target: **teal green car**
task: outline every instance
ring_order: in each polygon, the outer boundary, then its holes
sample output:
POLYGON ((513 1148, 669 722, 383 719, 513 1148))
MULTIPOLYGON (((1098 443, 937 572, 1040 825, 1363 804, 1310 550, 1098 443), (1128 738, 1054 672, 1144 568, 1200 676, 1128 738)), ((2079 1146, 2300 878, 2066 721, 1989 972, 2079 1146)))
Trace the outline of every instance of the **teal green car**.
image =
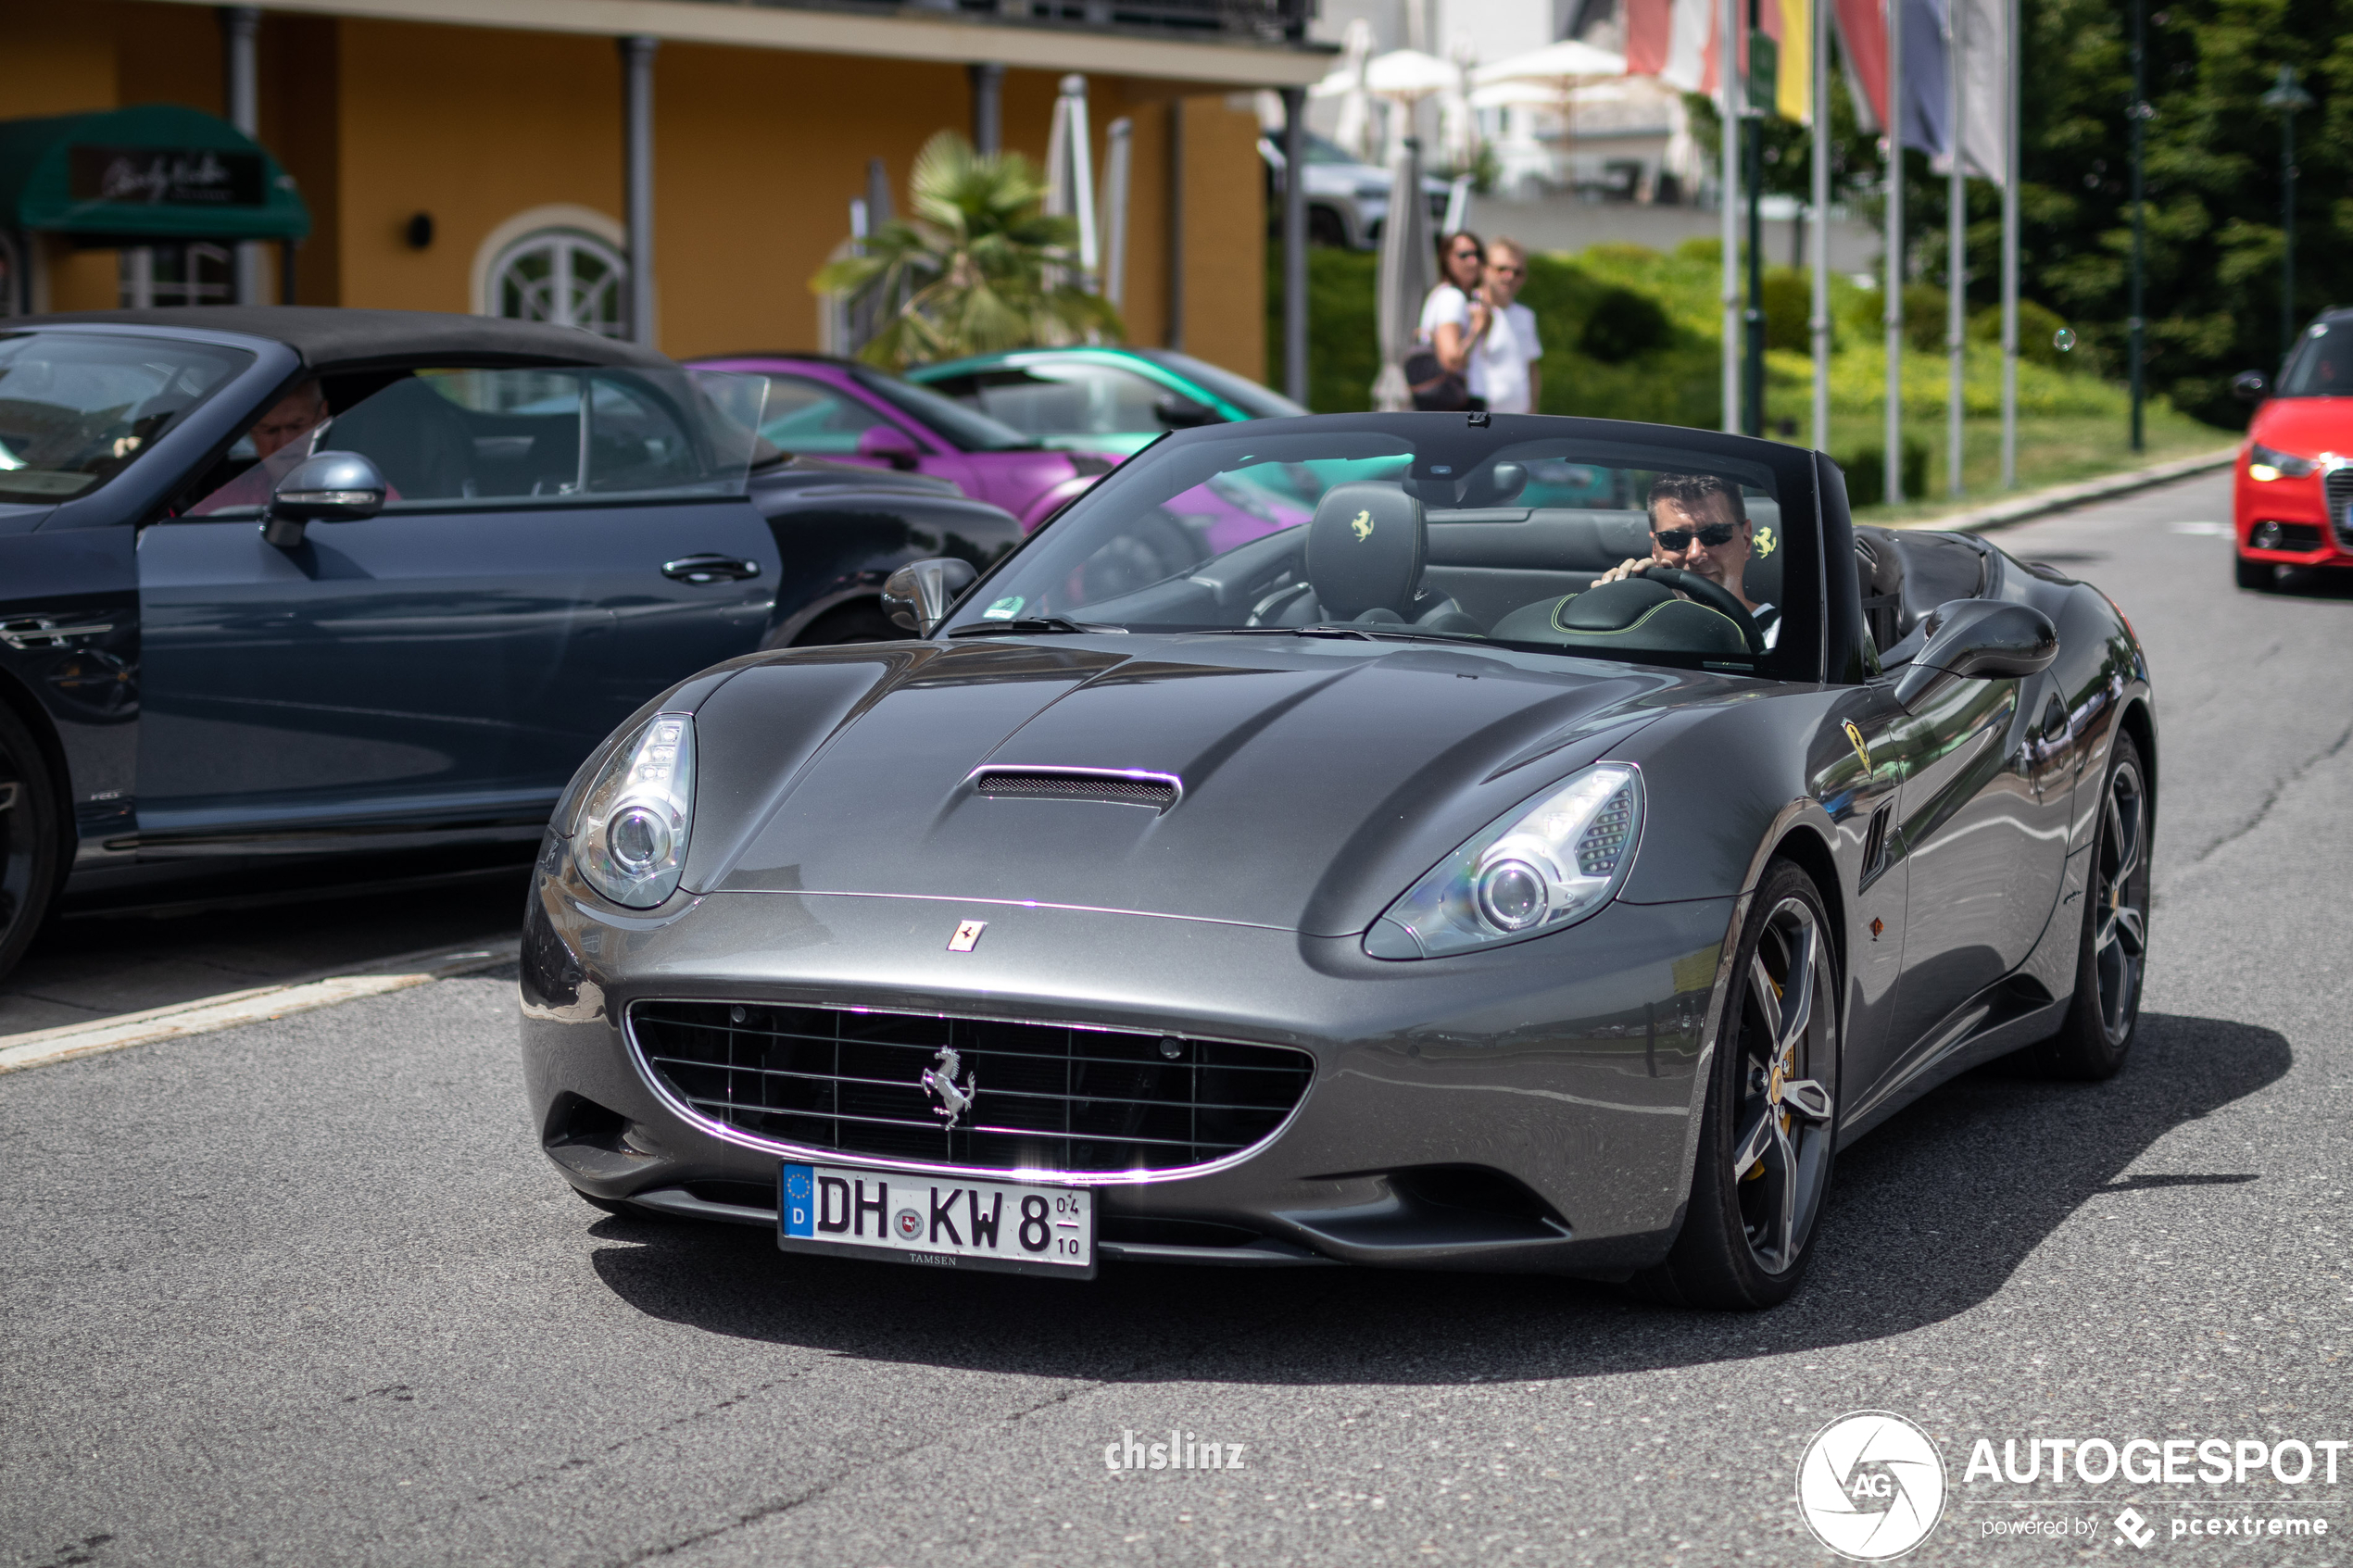
POLYGON ((912 369, 906 377, 1051 445, 1126 457, 1172 430, 1224 422, 1304 415, 1308 409, 1241 376, 1178 352, 1164 349, 1086 345, 1003 351, 912 369))

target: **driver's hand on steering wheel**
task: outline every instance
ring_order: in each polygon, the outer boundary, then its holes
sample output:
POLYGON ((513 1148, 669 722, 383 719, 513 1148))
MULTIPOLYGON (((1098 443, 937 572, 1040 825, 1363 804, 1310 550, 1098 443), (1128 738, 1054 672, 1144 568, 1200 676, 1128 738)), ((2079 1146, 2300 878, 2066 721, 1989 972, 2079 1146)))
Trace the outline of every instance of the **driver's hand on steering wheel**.
POLYGON ((1629 558, 1594 579, 1592 586, 1596 587, 1643 573, 1652 568, 1664 564, 1654 557, 1629 558))

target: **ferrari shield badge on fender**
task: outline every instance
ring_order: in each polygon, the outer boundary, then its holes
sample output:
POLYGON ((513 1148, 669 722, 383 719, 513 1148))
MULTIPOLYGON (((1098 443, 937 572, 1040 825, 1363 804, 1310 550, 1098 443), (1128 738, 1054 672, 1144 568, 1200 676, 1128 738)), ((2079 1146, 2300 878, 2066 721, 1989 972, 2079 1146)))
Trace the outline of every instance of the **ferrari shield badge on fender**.
POLYGON ((948 950, 951 952, 970 952, 974 950, 988 922, 982 921, 967 920, 959 923, 948 946, 948 950))
MULTIPOLYGON (((1862 733, 1850 720, 1843 724, 1844 731, 1868 776, 1872 771, 1871 759, 1862 733)), ((963 935, 960 929, 959 940, 963 935)))

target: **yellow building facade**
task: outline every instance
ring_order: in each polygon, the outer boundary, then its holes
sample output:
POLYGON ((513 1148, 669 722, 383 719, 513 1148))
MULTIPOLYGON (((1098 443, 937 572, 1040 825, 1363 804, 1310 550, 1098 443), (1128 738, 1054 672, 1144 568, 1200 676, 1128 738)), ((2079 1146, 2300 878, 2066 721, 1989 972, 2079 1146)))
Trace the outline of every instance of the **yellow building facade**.
MULTIPOLYGON (((562 231, 627 252, 623 36, 651 39, 653 343, 675 358, 748 349, 819 349, 824 310, 808 280, 849 235, 850 203, 866 193, 869 159, 882 158, 900 211, 915 152, 939 129, 973 133, 976 61, 1000 62, 1002 144, 1043 163, 1059 82, 1072 70, 1086 76, 1097 169, 1114 119, 1133 128, 1125 298, 1129 342, 1179 347, 1254 379, 1265 372, 1266 211, 1255 92, 1312 81, 1329 66, 1325 54, 1257 43, 1172 42, 1102 29, 1033 27, 899 13, 867 16, 655 0, 308 0, 261 9, 253 33, 258 136, 295 180, 313 220, 287 288, 274 250, 265 259, 266 295, 302 303, 496 313, 497 260, 528 234, 562 231)), ((167 102, 231 114, 221 13, 175 0, 0 0, 0 120, 167 102)), ((107 308, 128 302, 120 254, 31 235, 27 299, 34 309, 107 308)))

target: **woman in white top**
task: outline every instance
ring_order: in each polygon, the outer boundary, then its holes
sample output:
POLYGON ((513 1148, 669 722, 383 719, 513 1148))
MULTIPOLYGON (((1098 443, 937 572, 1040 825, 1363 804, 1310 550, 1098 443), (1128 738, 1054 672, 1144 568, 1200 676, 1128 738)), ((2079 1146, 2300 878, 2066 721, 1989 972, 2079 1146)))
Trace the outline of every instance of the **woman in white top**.
POLYGON ((1491 412, 1529 413, 1539 411, 1539 364, 1542 352, 1533 310, 1514 301, 1526 275, 1526 255, 1516 242, 1500 238, 1489 245, 1479 295, 1492 314, 1491 324, 1475 345, 1467 364, 1467 390, 1491 412))
POLYGON ((1430 347, 1447 371, 1467 375, 1473 351, 1489 328, 1493 314, 1480 295, 1485 262, 1485 247, 1477 236, 1465 231, 1443 236, 1437 248, 1442 282, 1428 295, 1421 314, 1418 337, 1430 347))

